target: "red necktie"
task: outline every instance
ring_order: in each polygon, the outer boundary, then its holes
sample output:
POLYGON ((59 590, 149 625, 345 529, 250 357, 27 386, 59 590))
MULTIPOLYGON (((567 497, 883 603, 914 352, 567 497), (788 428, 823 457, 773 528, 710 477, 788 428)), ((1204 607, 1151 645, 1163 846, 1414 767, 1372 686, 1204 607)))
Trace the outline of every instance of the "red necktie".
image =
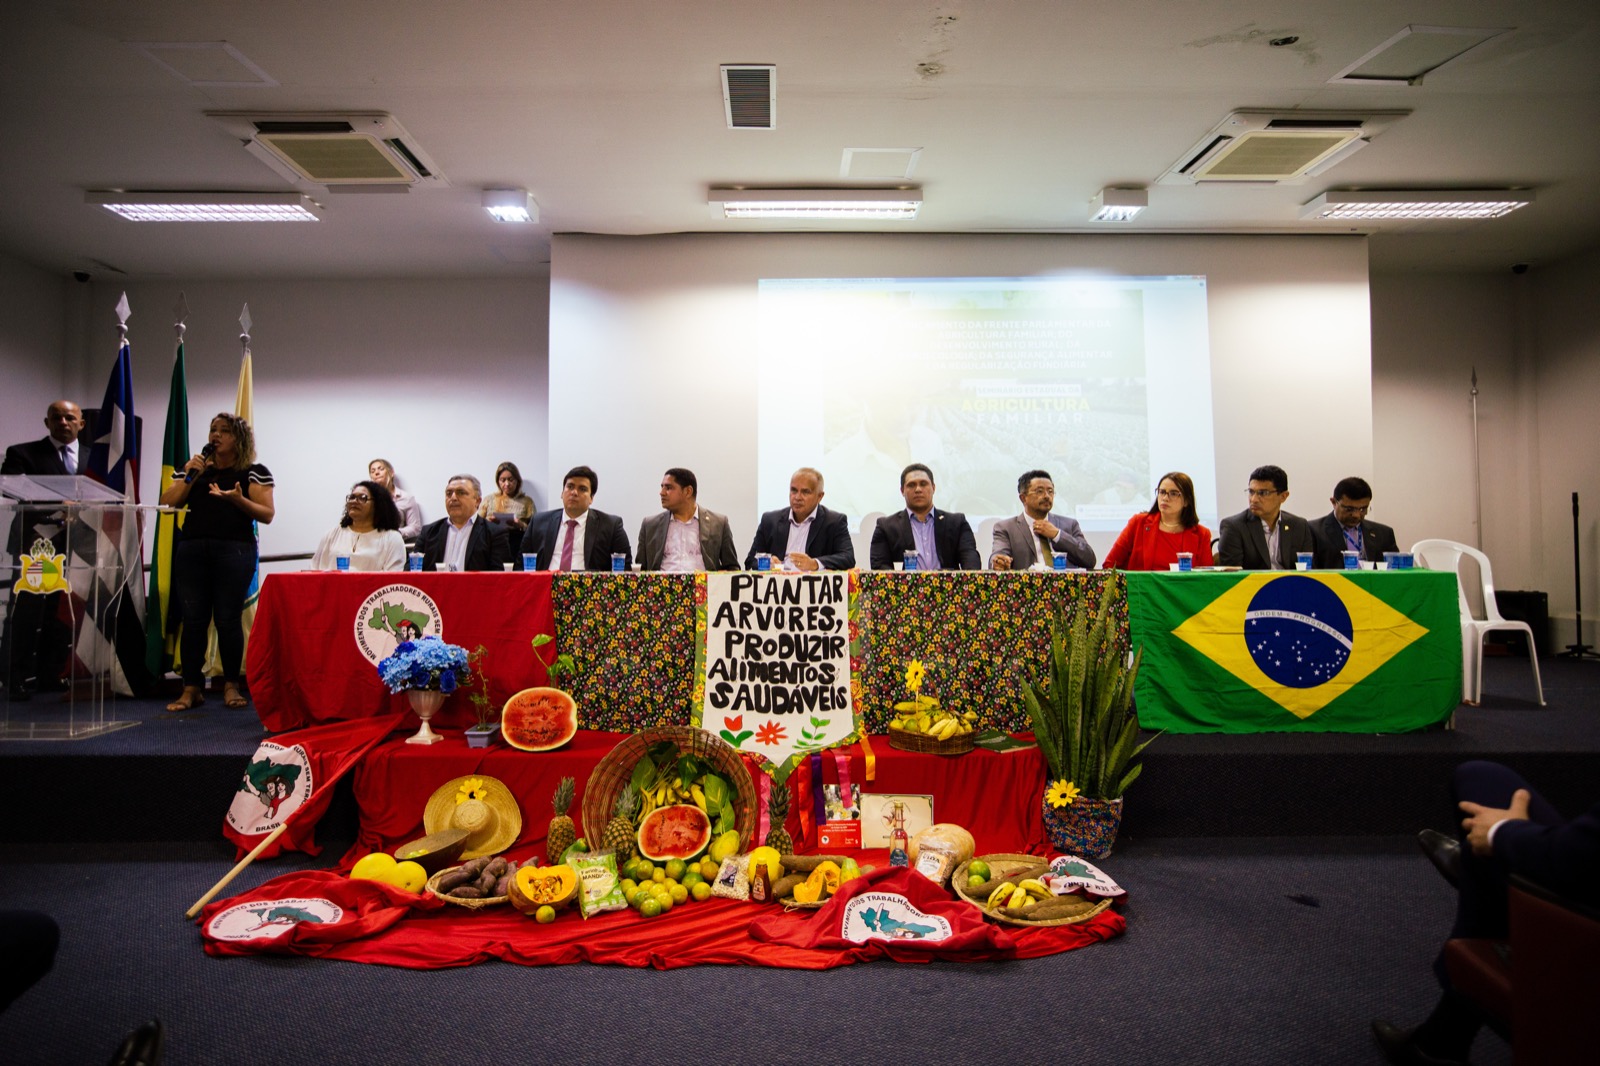
POLYGON ((577 521, 569 518, 566 522, 566 534, 561 551, 559 563, 559 569, 563 571, 570 571, 572 566, 574 540, 577 521))

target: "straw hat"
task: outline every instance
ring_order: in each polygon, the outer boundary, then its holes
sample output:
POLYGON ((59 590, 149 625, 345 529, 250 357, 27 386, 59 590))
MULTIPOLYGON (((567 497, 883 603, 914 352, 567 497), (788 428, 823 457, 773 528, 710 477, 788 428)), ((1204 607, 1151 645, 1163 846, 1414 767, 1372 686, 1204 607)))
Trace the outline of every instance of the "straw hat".
POLYGON ((469 833, 466 846, 460 857, 465 860, 501 852, 513 844, 521 833, 522 815, 515 799, 501 780, 475 773, 455 778, 442 785, 427 801, 423 817, 425 832, 431 834, 452 828, 465 830, 469 833))

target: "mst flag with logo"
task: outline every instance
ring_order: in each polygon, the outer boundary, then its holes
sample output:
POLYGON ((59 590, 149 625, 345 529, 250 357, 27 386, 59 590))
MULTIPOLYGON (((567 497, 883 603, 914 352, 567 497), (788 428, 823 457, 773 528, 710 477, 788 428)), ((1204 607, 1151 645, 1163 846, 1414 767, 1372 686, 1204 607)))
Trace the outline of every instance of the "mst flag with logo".
POLYGON ((1310 571, 1178 574, 1128 573, 1131 642, 1145 651, 1136 686, 1136 701, 1141 727, 1179 732, 1406 732, 1443 722, 1460 702, 1462 675, 1460 624, 1455 575, 1441 572, 1310 571))

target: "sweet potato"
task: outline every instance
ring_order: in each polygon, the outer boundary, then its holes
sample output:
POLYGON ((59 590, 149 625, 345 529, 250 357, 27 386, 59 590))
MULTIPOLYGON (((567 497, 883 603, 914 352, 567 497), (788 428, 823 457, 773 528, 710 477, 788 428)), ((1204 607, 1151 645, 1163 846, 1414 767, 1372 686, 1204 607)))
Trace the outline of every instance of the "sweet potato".
POLYGON ((474 885, 463 885, 452 890, 449 895, 457 898, 472 899, 483 898, 483 893, 474 885))
POLYGON ((975 888, 968 889, 965 885, 961 886, 962 893, 968 897, 984 901, 1003 883, 1009 882, 1015 885, 1026 879, 1043 877, 1049 870, 1049 863, 1041 863, 1035 866, 1005 874, 996 874, 987 882, 975 888))
POLYGON ((794 887, 799 884, 804 883, 808 878, 808 874, 796 873, 787 875, 773 884, 772 895, 773 900, 782 900, 792 896, 794 887))
POLYGON ((439 879, 435 891, 439 894, 449 894, 451 890, 468 883, 474 879, 464 865, 447 871, 439 879))
POLYGON ((1027 908, 1003 908, 998 912, 1008 917, 1030 921, 1038 921, 1074 917, 1090 910, 1095 906, 1095 902, 1080 896, 1067 895, 1048 900, 1042 900, 1027 908))
POLYGON ((780 860, 783 867, 789 874, 800 873, 810 874, 819 865, 825 861, 831 861, 840 866, 846 858, 841 855, 785 855, 780 860))

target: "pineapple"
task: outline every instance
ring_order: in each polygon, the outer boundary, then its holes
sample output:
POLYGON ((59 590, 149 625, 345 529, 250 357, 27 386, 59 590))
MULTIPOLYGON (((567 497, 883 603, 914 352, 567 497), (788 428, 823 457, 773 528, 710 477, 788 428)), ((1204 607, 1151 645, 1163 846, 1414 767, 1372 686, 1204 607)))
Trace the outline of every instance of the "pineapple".
POLYGON ((775 784, 771 791, 768 808, 772 827, 767 834, 764 843, 778 851, 780 855, 792 855, 794 851, 792 838, 785 826, 790 804, 790 790, 788 784, 779 785, 775 784))
POLYGON ((601 847, 610 849, 615 853, 619 865, 631 858, 635 843, 636 828, 633 820, 638 802, 638 796, 631 783, 619 794, 612 818, 605 827, 602 838, 601 847))
POLYGON ((559 864, 562 853, 575 842, 577 834, 573 819, 568 815, 574 796, 575 779, 571 777, 562 777, 552 799, 553 815, 547 831, 547 857, 551 865, 559 864))

